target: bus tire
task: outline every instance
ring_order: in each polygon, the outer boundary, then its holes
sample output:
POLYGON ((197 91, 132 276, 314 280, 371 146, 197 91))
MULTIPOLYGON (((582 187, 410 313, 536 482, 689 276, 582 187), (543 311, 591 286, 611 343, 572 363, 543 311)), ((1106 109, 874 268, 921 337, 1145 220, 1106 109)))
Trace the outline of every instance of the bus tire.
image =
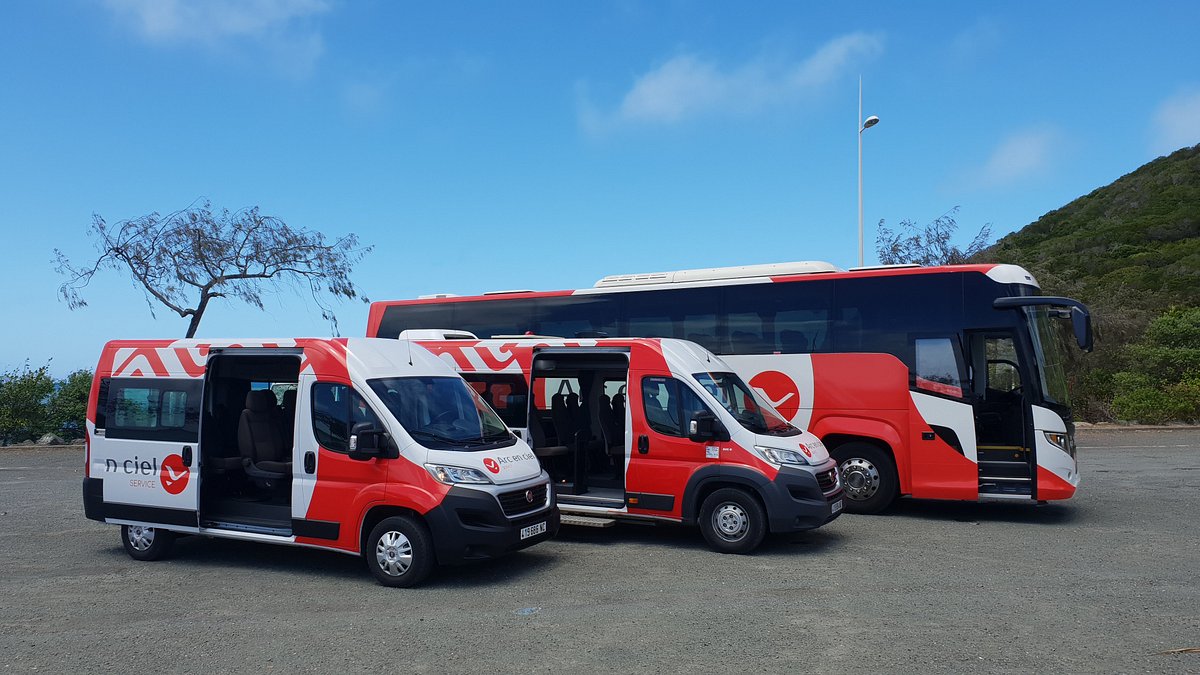
POLYGON ((176 534, 165 529, 136 525, 121 525, 121 537, 124 548, 128 555, 138 561, 153 561, 163 558, 170 552, 176 534))
POLYGON ((721 553, 746 554, 758 547, 766 533, 766 513, 757 499, 751 494, 739 488, 722 488, 716 490, 707 497, 701 506, 699 524, 704 537, 711 548, 721 553))
POLYGON ((846 510, 852 513, 875 514, 886 510, 895 500, 899 491, 898 477, 894 460, 889 454, 872 444, 861 442, 849 442, 835 448, 832 454, 838 463, 846 500, 846 510))
POLYGON ((431 536, 423 523, 408 516, 393 516, 380 521, 372 530, 367 540, 367 545, 363 553, 370 570, 380 584, 391 587, 410 587, 418 585, 428 577, 434 565, 434 555, 431 536))

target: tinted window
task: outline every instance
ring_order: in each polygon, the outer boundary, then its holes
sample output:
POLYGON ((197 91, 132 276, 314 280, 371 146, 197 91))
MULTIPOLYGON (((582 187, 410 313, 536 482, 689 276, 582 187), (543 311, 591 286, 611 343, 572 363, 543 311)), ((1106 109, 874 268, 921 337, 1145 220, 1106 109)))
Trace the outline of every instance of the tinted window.
POLYGON ((109 382, 105 411, 106 438, 193 442, 198 438, 200 404, 202 381, 186 379, 112 378, 109 382))
POLYGON ((462 302, 454 304, 454 323, 449 327, 470 332, 481 338, 487 338, 497 335, 521 335, 535 330, 535 323, 533 313, 535 300, 531 299, 502 299, 485 301, 462 302))
POLYGON ((836 281, 833 335, 833 352, 876 352, 893 354, 912 367, 913 363, 912 338, 915 333, 956 334, 962 328, 962 274, 920 274, 882 278, 844 279, 836 281))
POLYGON ((687 425, 694 413, 710 410, 693 391, 677 379, 664 377, 645 377, 642 381, 643 406, 647 423, 650 428, 661 434, 685 438, 687 425))
POLYGON ((537 334, 569 338, 578 337, 595 337, 597 332, 609 336, 616 336, 620 334, 617 328, 619 305, 618 299, 608 295, 584 295, 558 298, 548 298, 537 300, 535 306, 537 334))
POLYGON ((467 373, 462 375, 484 401, 491 406, 509 428, 526 428, 528 396, 528 385, 523 375, 493 374, 484 375, 467 373))
POLYGON ((316 383, 313 387, 313 428, 316 439, 323 448, 336 452, 349 452, 348 442, 353 425, 364 422, 371 423, 378 429, 384 428, 378 417, 371 409, 363 398, 346 384, 316 383))
POLYGON ((724 304, 727 314, 727 327, 730 340, 728 353, 739 354, 802 353, 829 351, 831 345, 828 322, 832 298, 832 281, 802 281, 794 282, 755 284, 729 286, 724 289, 724 304))
POLYGON ((718 325, 717 320, 720 309, 720 287, 715 287, 639 292, 624 294, 627 334, 633 336, 679 338, 694 341, 717 353, 723 353, 724 332, 718 325))
POLYGON ((957 336, 953 337, 919 338, 915 340, 914 386, 918 389, 961 398, 964 394, 965 370, 961 354, 961 350, 957 336))
POLYGON ((376 337, 397 338, 401 331, 411 329, 457 328, 452 323, 451 304, 414 304, 412 305, 396 305, 388 307, 384 312, 376 337))

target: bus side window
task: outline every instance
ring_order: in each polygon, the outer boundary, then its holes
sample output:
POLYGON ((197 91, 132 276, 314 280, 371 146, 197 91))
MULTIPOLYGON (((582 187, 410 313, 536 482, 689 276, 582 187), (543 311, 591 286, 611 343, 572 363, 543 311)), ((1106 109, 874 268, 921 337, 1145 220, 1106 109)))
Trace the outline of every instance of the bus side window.
POLYGON ((915 339, 915 365, 913 373, 913 384, 918 389, 938 394, 960 398, 964 397, 965 370, 957 337, 936 337, 915 339))
MULTIPOLYGON (((523 375, 507 374, 480 374, 473 373, 462 375, 473 388, 492 408, 509 428, 525 428, 527 424, 527 406, 529 391, 528 385, 523 375)), ((541 396, 536 401, 540 410, 548 409, 548 401, 543 401, 541 396)))

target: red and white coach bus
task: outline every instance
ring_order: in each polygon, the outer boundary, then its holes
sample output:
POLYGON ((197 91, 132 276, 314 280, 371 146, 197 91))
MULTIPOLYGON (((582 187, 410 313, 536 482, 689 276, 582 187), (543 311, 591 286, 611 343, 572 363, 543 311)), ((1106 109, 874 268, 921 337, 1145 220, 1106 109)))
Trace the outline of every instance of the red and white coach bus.
POLYGON ((1080 349, 1091 350, 1092 332, 1088 309, 1076 300, 1040 295, 1036 280, 1025 270, 1014 265, 900 266, 843 270, 822 261, 607 276, 590 289, 550 292, 508 291, 469 297, 442 295, 372 304, 367 335, 396 338, 404 330, 431 328, 465 330, 481 338, 530 333, 567 337, 671 337, 695 341, 720 356, 794 424, 822 438, 841 467, 849 511, 872 513, 886 508, 898 495, 937 499, 1039 501, 1068 499, 1079 485, 1070 405, 1062 363, 1070 336, 1080 349))

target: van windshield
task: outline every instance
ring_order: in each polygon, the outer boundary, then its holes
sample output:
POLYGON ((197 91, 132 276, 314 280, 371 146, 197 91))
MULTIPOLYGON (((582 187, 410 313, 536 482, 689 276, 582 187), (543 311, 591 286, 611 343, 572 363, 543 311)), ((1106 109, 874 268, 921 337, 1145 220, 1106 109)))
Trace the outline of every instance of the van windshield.
POLYGON ((705 373, 694 374, 695 378, 745 428, 755 433, 783 436, 791 436, 800 433, 799 429, 784 420, 778 413, 738 376, 733 373, 705 373))
POLYGON ((465 381, 458 377, 442 376, 422 376, 372 379, 367 382, 396 419, 414 439, 427 447, 446 450, 476 450, 512 445, 517 441, 496 414, 465 381))

